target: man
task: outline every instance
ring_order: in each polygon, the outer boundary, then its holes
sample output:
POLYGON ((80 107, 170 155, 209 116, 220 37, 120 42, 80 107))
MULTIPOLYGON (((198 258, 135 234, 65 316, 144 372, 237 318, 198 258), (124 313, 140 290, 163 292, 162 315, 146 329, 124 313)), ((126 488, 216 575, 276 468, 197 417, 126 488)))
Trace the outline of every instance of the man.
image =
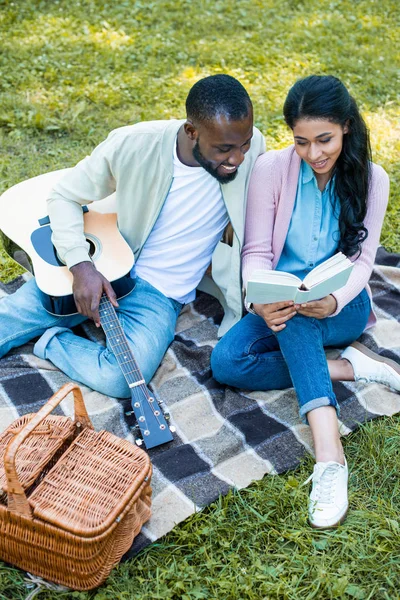
POLYGON ((50 360, 70 377, 103 393, 118 397, 130 397, 130 391, 111 349, 75 335, 70 329, 88 317, 100 326, 98 306, 102 293, 106 294, 117 309, 119 318, 137 362, 147 382, 151 379, 173 338, 177 317, 183 305, 194 299, 196 289, 212 259, 212 279, 203 279, 202 289, 218 296, 226 312, 220 331, 221 335, 240 318, 242 311, 240 268, 240 251, 243 238, 245 203, 250 172, 258 155, 264 151, 263 136, 253 125, 252 103, 244 87, 235 79, 227 75, 215 75, 198 81, 190 91, 186 101, 187 121, 157 121, 140 123, 115 130, 55 186, 48 201, 54 243, 60 257, 72 271, 74 298, 80 314, 69 317, 54 317, 42 309, 35 280, 31 280, 15 293, 0 302, 0 356, 35 337, 40 336, 33 350, 38 357, 50 360), (82 204, 104 198, 115 191, 119 229, 135 254, 135 265, 131 273, 136 282, 132 293, 117 301, 110 283, 96 270, 88 254, 89 248, 83 232, 82 204), (220 241, 229 221, 233 229, 232 246, 220 241))

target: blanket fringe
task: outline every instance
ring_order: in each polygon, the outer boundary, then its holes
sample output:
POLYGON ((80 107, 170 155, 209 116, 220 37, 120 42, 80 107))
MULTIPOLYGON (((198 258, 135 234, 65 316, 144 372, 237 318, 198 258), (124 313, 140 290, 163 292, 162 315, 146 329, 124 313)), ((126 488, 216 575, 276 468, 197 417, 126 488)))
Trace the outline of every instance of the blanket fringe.
POLYGON ((46 581, 39 577, 31 574, 27 573, 24 579, 25 584, 27 588, 32 588, 30 587, 36 586, 28 595, 24 600, 33 600, 35 596, 39 594, 44 588, 51 591, 55 591, 59 592, 68 591, 70 588, 60 585, 46 581))

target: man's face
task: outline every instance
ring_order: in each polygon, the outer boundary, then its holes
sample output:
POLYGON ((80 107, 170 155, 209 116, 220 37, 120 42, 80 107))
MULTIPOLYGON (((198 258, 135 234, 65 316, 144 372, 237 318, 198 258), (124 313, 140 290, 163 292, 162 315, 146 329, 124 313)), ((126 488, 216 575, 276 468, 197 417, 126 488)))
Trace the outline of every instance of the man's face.
POLYGON ((192 151, 195 159, 202 167, 222 184, 227 183, 234 180, 237 174, 237 169, 243 161, 245 153, 249 150, 252 136, 253 136, 253 116, 251 110, 248 116, 240 120, 232 121, 221 115, 217 117, 213 120, 196 125, 194 138, 195 144, 192 151))

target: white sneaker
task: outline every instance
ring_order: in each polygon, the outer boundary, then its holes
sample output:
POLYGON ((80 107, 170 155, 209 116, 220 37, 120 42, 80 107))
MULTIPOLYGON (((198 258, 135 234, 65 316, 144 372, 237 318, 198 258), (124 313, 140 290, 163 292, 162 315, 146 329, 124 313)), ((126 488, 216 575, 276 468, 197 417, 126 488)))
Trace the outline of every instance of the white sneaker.
POLYGON ((341 357, 347 359, 352 365, 355 377, 355 381, 362 381, 367 383, 372 382, 380 383, 400 393, 400 365, 394 361, 385 357, 382 357, 358 342, 354 342, 342 352, 341 357))
POLYGON ((304 483, 304 485, 312 480, 313 484, 309 499, 308 511, 309 521, 312 527, 324 529, 336 527, 344 521, 348 510, 348 495, 347 491, 348 477, 348 471, 347 462, 343 465, 333 461, 327 462, 319 462, 315 464, 313 474, 304 483))

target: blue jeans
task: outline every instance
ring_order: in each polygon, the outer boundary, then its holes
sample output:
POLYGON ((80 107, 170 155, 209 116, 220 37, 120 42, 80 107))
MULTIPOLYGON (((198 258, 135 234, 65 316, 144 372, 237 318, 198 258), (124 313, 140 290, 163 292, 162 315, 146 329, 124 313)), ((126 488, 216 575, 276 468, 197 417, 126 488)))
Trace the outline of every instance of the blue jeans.
POLYGON ((357 339, 365 329, 370 312, 370 301, 367 291, 363 290, 359 295, 343 308, 337 316, 319 320, 297 314, 287 322, 284 330, 274 333, 260 316, 248 314, 225 335, 214 348, 211 358, 211 365, 214 378, 220 382, 234 387, 255 390, 285 389, 294 386, 297 395, 302 419, 306 422, 306 415, 309 411, 322 406, 333 406, 339 415, 339 407, 333 390, 325 355, 324 347, 344 347, 357 339))
MULTIPOLYGON (((34 346, 34 354, 40 358, 48 359, 69 377, 107 395, 115 397, 130 397, 130 391, 114 355, 110 348, 76 335, 70 329, 88 319, 80 314, 58 318, 46 312, 41 303, 36 282, 32 279, 24 285, 15 293, 0 300, 0 357, 6 354, 10 349, 25 343, 36 337, 41 336, 34 346)), ((144 280, 137 277, 134 290, 127 296, 119 300, 118 316, 139 367, 146 381, 150 381, 174 337, 176 321, 183 305, 175 300, 168 298, 144 280)))

